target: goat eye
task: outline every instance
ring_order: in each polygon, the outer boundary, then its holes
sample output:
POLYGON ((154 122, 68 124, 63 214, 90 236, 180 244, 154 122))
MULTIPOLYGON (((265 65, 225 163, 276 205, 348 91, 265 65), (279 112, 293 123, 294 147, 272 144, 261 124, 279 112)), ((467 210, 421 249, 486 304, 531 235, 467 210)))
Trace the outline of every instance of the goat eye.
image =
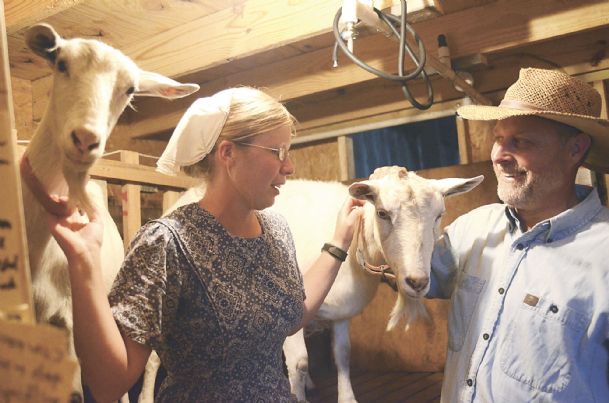
POLYGON ((67 71, 67 63, 63 60, 59 60, 61 61, 58 61, 56 66, 58 71, 63 73, 67 71))
POLYGON ((389 220, 390 217, 387 211, 379 209, 377 212, 377 216, 382 219, 385 220, 389 220))
POLYGON ((127 95, 131 95, 135 92, 135 88, 132 86, 128 88, 126 92, 127 95))

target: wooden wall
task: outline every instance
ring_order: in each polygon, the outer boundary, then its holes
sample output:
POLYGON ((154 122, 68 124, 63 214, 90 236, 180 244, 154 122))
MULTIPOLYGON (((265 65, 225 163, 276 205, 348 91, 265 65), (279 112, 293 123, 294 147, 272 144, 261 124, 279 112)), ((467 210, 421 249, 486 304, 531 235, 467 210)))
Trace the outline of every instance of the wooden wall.
POLYGON ((298 179, 309 179, 327 181, 332 181, 339 180, 340 174, 338 146, 336 140, 329 140, 301 146, 297 145, 290 148, 290 155, 295 167, 295 173, 291 178, 298 179))

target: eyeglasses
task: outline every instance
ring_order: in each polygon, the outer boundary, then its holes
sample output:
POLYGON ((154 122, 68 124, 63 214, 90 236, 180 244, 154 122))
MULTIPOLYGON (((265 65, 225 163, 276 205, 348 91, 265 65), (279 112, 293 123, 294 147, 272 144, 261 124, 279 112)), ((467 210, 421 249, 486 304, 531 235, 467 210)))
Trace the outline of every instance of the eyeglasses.
POLYGON ((234 142, 239 145, 253 147, 268 150, 273 152, 278 158, 280 162, 283 162, 290 157, 288 147, 287 149, 286 145, 282 145, 278 148, 273 148, 250 143, 240 142, 234 142))

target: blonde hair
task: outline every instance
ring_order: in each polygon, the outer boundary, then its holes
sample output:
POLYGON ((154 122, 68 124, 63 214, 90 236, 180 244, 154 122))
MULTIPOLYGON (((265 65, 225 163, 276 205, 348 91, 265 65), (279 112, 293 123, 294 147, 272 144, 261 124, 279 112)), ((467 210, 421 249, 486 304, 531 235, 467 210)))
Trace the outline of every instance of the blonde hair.
POLYGON ((281 103, 271 96, 260 90, 250 87, 237 87, 231 89, 231 105, 226 121, 214 146, 208 155, 200 161, 192 165, 183 167, 184 172, 189 175, 209 180, 213 171, 213 156, 219 143, 224 140, 239 140, 267 133, 281 127, 289 127, 294 136, 296 120, 281 103))

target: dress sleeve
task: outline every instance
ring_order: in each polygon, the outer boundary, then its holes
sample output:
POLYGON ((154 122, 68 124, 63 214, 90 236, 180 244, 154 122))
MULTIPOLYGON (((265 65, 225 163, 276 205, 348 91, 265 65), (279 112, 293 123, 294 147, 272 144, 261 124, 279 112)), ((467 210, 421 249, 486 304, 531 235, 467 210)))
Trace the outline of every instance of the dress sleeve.
POLYGON ((164 322, 175 316, 175 310, 178 304, 178 295, 179 281, 175 270, 178 260, 176 242, 172 233, 167 227, 157 222, 152 222, 147 224, 140 229, 131 243, 124 261, 108 297, 114 317, 122 333, 136 342, 147 345, 155 349, 158 345, 162 335, 164 322))

